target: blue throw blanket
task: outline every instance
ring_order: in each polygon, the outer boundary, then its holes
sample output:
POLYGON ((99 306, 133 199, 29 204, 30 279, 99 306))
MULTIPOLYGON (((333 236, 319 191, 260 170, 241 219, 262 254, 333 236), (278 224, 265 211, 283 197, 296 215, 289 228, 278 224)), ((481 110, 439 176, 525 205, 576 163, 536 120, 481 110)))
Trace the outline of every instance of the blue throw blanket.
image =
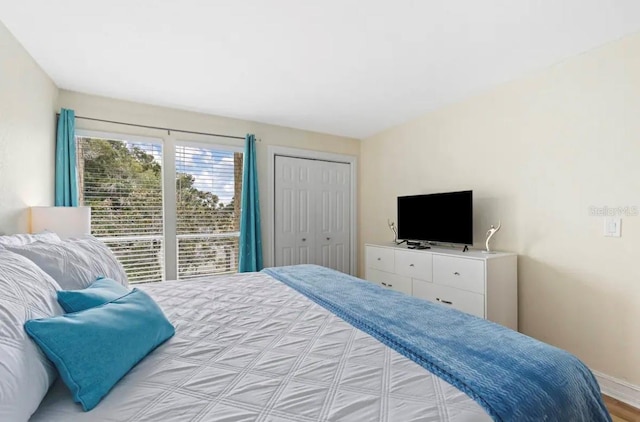
POLYGON ((313 264, 263 269, 267 274, 293 288, 359 329, 369 334, 464 392, 481 405, 495 421, 595 421, 612 421, 601 398, 598 384, 590 370, 577 358, 569 353, 499 325, 470 315, 397 292, 384 289, 374 284, 313 264))

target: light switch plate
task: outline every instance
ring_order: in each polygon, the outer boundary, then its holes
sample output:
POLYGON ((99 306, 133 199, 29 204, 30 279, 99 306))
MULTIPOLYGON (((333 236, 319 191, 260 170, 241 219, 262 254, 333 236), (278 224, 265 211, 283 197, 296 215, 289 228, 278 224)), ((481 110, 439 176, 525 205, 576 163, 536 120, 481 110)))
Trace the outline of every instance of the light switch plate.
POLYGON ((621 217, 605 217, 604 222, 604 235, 608 237, 621 237, 621 217))

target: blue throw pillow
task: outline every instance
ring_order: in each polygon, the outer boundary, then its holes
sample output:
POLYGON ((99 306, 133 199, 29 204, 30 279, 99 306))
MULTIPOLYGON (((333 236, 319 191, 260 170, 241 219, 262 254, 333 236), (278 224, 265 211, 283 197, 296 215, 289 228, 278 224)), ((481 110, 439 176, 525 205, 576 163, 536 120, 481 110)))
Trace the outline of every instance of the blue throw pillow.
POLYGON ((130 293, 130 290, 121 284, 109 278, 100 277, 95 282, 85 289, 77 290, 63 290, 57 292, 57 300, 62 307, 67 313, 76 312, 95 307, 118 299, 130 293))
POLYGON ((121 378, 133 367, 155 348, 174 335, 175 330, 158 305, 146 293, 134 288, 130 293, 116 300, 97 307, 74 313, 49 318, 30 320, 25 323, 25 329, 57 368, 63 380, 70 390, 75 401, 81 404, 85 411, 93 409, 121 378))

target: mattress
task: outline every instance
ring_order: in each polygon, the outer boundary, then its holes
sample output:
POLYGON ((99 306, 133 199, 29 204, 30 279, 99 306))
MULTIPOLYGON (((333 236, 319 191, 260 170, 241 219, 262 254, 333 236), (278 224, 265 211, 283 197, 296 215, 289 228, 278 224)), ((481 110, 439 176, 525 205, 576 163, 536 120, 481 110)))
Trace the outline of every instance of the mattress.
POLYGON ((145 358, 124 377, 93 411, 83 412, 60 380, 54 384, 31 420, 36 421, 283 421, 435 421, 478 422, 492 420, 476 402, 453 386, 313 302, 284 284, 263 273, 248 273, 189 281, 170 281, 136 286, 148 293, 157 301, 176 328, 176 335, 145 358))

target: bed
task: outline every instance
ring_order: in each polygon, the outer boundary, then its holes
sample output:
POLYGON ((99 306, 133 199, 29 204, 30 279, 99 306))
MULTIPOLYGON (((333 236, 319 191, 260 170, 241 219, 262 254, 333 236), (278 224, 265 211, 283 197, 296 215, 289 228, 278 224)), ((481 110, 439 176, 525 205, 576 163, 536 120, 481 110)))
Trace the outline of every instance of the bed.
MULTIPOLYGON (((2 420, 63 421, 529 421, 611 421, 592 372, 573 355, 477 317, 382 288, 370 283, 320 266, 306 265, 265 269, 261 272, 137 285, 130 291, 123 268, 104 244, 91 237, 65 241, 47 236, 34 239, 0 239, 0 416, 2 420), (60 378, 52 384, 57 369, 25 334, 31 324, 103 312, 102 306, 62 316, 60 290, 84 292, 97 283, 96 274, 106 275, 127 297, 145 295, 170 328, 172 333, 154 346, 114 379, 115 387, 90 411, 84 412, 60 378), (6 414, 22 416, 6 419, 6 414)), ((86 343, 80 336, 63 346, 78 352, 89 346, 100 352, 110 340, 86 343)), ((114 309, 117 298, 103 307, 114 309)))
POLYGON ((249 273, 190 281, 171 281, 137 286, 151 295, 161 306, 176 329, 176 335, 149 355, 126 376, 94 410, 85 413, 72 399, 66 386, 58 379, 31 420, 44 422, 57 421, 298 421, 491 421, 486 412, 463 392, 343 320, 286 285, 263 273, 249 273))

